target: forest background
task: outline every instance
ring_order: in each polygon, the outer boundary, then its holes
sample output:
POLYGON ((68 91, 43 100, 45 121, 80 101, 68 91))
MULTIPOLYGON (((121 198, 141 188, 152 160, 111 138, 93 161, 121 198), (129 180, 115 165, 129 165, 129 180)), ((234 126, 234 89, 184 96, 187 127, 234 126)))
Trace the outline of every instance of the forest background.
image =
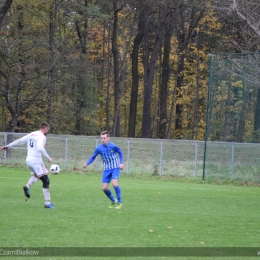
POLYGON ((38 129, 40 123, 45 121, 51 124, 52 134, 98 135, 101 130, 109 130, 113 136, 130 137, 203 140, 205 128, 209 65, 209 53, 227 53, 258 52, 260 40, 260 4, 258 0, 116 0, 0 0, 0 131, 17 132, 27 132, 38 129))

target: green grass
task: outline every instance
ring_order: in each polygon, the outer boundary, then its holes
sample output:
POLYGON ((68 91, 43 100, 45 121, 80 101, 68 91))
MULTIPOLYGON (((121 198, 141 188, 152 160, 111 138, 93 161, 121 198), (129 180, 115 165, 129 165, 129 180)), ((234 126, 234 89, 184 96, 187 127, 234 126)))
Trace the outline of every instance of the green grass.
MULTIPOLYGON (((123 197, 123 208, 119 210, 107 208, 111 204, 101 190, 101 174, 92 172, 74 173, 64 173, 50 176, 51 184, 51 199, 56 209, 43 209, 42 185, 40 181, 31 188, 31 197, 26 203, 22 188, 30 176, 26 169, 15 167, 0 167, 0 191, 1 203, 0 226, 1 233, 0 240, 0 247, 145 247, 193 247, 197 248, 210 247, 260 247, 259 189, 259 187, 251 186, 216 185, 205 183, 180 182, 175 179, 154 177, 144 178, 122 174, 120 181, 123 197)), ((181 257, 178 259, 194 259, 190 257, 181 257)), ((48 259, 63 259, 56 257, 49 257, 48 259)), ((93 259, 103 259, 94 256, 93 259)), ((12 257, 17 260, 20 257, 12 257)), ((248 257, 240 259, 251 259, 248 257)))

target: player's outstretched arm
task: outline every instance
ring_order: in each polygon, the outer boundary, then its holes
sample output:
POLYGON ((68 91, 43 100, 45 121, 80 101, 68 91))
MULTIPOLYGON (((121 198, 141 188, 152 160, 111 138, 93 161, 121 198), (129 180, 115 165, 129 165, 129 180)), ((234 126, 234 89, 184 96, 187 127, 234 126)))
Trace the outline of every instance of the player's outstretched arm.
POLYGON ((99 152, 98 148, 96 148, 93 154, 83 166, 83 167, 87 168, 88 166, 89 165, 94 161, 96 157, 99 153, 99 152))

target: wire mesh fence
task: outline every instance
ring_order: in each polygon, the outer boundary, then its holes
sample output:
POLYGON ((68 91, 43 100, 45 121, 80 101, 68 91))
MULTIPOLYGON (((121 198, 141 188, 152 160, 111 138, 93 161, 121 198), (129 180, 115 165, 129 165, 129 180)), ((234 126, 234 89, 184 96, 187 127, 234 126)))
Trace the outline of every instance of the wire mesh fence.
POLYGON ((230 180, 232 179, 237 181, 244 182, 260 183, 260 162, 259 158, 260 150, 260 145, 252 143, 239 143, 217 142, 207 142, 207 152, 206 169, 207 167, 206 176, 207 179, 214 179, 218 178, 220 180, 230 180))
MULTIPOLYGON (((136 174, 181 177, 197 177, 202 179, 203 175, 204 145, 204 141, 172 140, 143 139, 115 138, 113 136, 110 141, 116 143, 122 150, 124 154, 124 170, 121 174, 136 174)), ((259 158, 260 150, 260 145, 251 143, 217 142, 207 141, 206 165, 207 169, 205 179, 209 179, 246 181, 256 183, 260 183, 260 162, 259 158)), ((62 170, 83 170, 83 165, 92 154, 96 146, 100 144, 100 138, 95 136, 48 135, 46 149, 54 161, 53 162, 59 164, 62 170)), ((27 151, 26 145, 12 148, 10 153, 2 152, 1 164, 13 164, 24 165, 27 151)), ((23 136, 25 134, 17 133, 0 133, 0 141, 2 145, 6 144, 8 140, 13 141, 23 136)), ((102 172, 102 164, 100 156, 89 166, 88 170, 97 171, 102 172)))
POLYGON ((215 54, 210 56, 210 66, 208 86, 207 130, 206 133, 206 138, 211 141, 236 142, 260 142, 260 72, 260 53, 227 53, 225 54, 215 54))
MULTIPOLYGON (((124 154, 124 172, 128 174, 144 174, 161 175, 184 176, 202 176, 203 152, 203 142, 199 141, 162 140, 148 139, 111 138, 110 141, 116 143, 122 150, 124 154)), ((100 137, 78 136, 48 135, 46 146, 46 150, 56 163, 60 165, 61 169, 83 169, 83 165, 92 154, 96 146, 100 144, 100 137)), ((2 152, 2 164, 24 164, 26 156, 27 149, 25 145, 11 148, 9 154, 2 152)), ((9 143, 25 135, 20 133, 0 133, 0 141, 2 145, 9 143)), ((98 156, 94 162, 87 169, 98 171, 102 171, 102 165, 101 158, 98 156)))
POLYGON ((254 53, 232 53, 214 54, 210 55, 208 90, 207 115, 205 137, 205 145, 204 162, 203 177, 208 178, 230 178, 244 181, 259 182, 259 177, 260 173, 258 159, 258 154, 260 139, 260 61, 260 52, 254 53))

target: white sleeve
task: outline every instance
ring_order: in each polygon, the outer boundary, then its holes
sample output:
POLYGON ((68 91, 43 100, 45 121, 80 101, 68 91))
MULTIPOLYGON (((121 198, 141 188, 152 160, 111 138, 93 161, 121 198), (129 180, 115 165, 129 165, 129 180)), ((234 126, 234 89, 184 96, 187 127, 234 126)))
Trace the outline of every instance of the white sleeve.
POLYGON ((46 151, 44 147, 46 139, 46 137, 44 137, 40 139, 39 140, 37 143, 37 150, 41 152, 42 156, 43 156, 47 159, 49 159, 47 160, 51 159, 47 152, 46 151))
POLYGON ((23 137, 16 140, 8 144, 7 147, 14 147, 12 146, 20 145, 26 143, 28 139, 30 134, 29 134, 25 136, 23 136, 23 137))

